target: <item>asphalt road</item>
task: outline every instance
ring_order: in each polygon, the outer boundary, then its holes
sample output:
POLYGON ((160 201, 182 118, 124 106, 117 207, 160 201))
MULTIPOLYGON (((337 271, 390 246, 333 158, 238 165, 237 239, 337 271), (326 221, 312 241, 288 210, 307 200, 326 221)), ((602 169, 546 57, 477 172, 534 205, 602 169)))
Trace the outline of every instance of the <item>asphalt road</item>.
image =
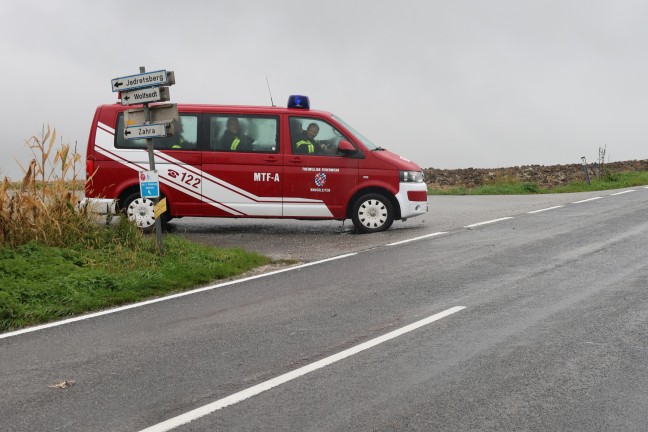
POLYGON ((399 241, 440 231, 447 232, 473 223, 527 212, 598 196, 606 196, 612 191, 569 194, 502 196, 429 196, 428 201, 430 210, 427 215, 409 219, 405 222, 396 221, 388 231, 369 235, 356 235, 350 219, 344 222, 332 221, 279 220, 265 219, 233 219, 189 218, 175 219, 170 224, 170 231, 205 244, 222 247, 241 247, 247 250, 256 251, 272 258, 305 261, 313 261, 344 253, 361 251, 399 241))
MULTIPOLYGON (((335 225, 303 225, 304 232, 293 233, 281 224, 249 236, 276 240, 277 256, 310 260, 298 254, 310 250, 316 258, 349 255, 235 283, 226 284, 186 296, 50 328, 0 339, 0 430, 13 431, 162 430, 159 423, 190 413, 174 431, 226 431, 539 430, 646 430, 648 406, 648 266, 646 260, 648 188, 600 193, 600 199, 575 203, 596 196, 548 197, 462 197, 432 198, 432 214, 380 235, 355 235, 335 225), (447 316, 420 324, 425 319, 458 306, 447 316), (47 386, 66 380, 76 383, 62 390, 47 386), (325 253, 304 239, 334 246, 325 253), (394 333, 416 322, 419 328, 394 333), (424 235, 429 237, 388 246, 424 235), (229 405, 213 411, 215 404, 229 405)), ((228 233, 219 222, 207 226, 220 245, 228 235, 243 238, 252 225, 240 220, 241 232, 228 233)), ((180 221, 191 236, 206 236, 186 221, 180 221)))

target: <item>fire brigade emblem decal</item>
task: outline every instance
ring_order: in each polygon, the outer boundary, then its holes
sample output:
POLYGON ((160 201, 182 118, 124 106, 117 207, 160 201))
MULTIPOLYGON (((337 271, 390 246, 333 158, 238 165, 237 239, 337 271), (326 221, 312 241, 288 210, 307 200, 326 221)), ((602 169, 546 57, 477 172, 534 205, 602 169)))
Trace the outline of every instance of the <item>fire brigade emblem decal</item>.
POLYGON ((327 178, 325 173, 319 173, 315 175, 314 180, 315 183, 318 187, 322 187, 326 182, 327 178))

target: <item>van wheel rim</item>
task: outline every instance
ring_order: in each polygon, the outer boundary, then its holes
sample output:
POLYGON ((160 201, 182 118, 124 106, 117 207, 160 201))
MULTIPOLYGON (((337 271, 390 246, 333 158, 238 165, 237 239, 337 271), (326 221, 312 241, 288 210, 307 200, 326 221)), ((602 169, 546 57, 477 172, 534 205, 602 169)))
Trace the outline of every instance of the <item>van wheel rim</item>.
POLYGON ((358 213, 358 218, 361 224, 367 228, 375 229, 380 227, 386 223, 388 216, 388 211, 384 203, 378 200, 371 199, 364 202, 359 206, 358 213))
POLYGON ((151 226, 155 223, 154 202, 151 200, 144 198, 138 198, 131 202, 127 210, 128 219, 134 222, 138 228, 147 228, 151 226))

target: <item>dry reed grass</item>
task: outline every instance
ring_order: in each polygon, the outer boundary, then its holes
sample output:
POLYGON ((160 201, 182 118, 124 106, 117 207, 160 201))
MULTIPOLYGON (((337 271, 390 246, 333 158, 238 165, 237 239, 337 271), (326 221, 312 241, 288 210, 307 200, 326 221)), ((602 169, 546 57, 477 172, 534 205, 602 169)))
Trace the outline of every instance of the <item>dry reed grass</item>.
POLYGON ((34 240, 50 246, 62 246, 81 241, 86 238, 88 226, 93 222, 86 211, 77 207, 78 194, 76 185, 80 184, 78 166, 81 161, 81 155, 68 143, 62 143, 56 148, 56 129, 44 128, 39 136, 33 136, 24 142, 30 150, 33 157, 28 166, 19 165, 24 174, 22 181, 14 184, 6 177, 0 185, 0 246, 14 247, 34 240))

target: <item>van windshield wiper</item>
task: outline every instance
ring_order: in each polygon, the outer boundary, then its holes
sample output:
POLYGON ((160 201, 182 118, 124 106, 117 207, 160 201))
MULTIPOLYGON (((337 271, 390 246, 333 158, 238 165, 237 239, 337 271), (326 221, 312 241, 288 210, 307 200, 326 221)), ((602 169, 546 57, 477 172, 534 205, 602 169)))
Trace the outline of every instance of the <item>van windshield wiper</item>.
POLYGON ((379 146, 374 149, 370 151, 385 151, 386 149, 379 146))

